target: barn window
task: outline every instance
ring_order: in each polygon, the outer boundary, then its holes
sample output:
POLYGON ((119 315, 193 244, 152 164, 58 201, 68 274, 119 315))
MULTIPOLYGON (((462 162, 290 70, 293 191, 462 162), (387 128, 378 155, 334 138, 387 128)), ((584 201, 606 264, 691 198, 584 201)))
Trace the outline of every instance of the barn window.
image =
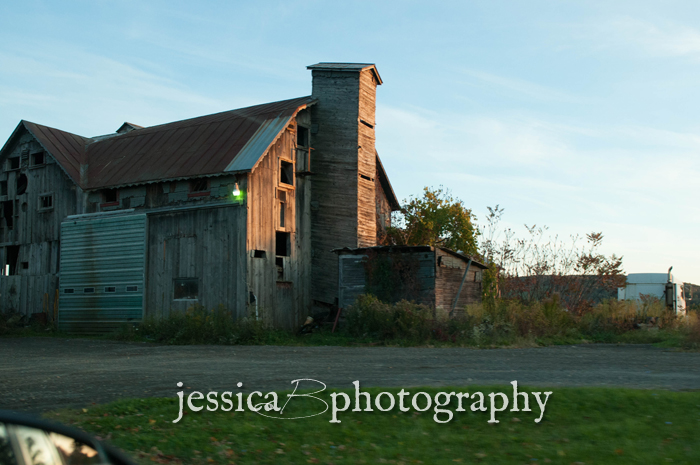
POLYGON ((16 275, 17 273, 17 264, 19 256, 19 247, 20 246, 16 245, 6 247, 6 264, 5 271, 7 276, 16 275))
POLYGON ((103 192, 103 205, 108 204, 117 204, 119 201, 119 197, 118 190, 116 189, 109 189, 104 191, 103 192))
POLYGON ((253 253, 253 258, 265 258, 266 256, 266 252, 263 250, 254 250, 253 253))
POLYGON ((301 126, 298 126, 297 131, 297 146, 304 147, 308 147, 309 145, 309 129, 301 126))
POLYGON ((14 202, 10 200, 2 202, 2 215, 5 219, 8 231, 13 230, 14 208, 14 202))
POLYGON ((116 287, 114 286, 107 286, 109 287, 105 287, 104 290, 105 293, 115 293, 116 291, 116 287))
POLYGON ((8 185, 7 181, 0 181, 0 195, 4 196, 8 195, 8 185))
POLYGON ((65 288, 63 292, 65 293, 63 294, 74 294, 74 289, 72 288, 65 288))
POLYGON ((45 156, 44 152, 38 152, 31 155, 31 165, 34 166, 44 165, 45 163, 45 156))
POLYGON ((138 290, 138 286, 127 286, 126 288, 126 292, 137 292, 138 290))
POLYGON ((291 256, 291 249, 290 238, 291 234, 287 232, 279 232, 279 230, 276 234, 276 256, 291 256))
POLYGON ((280 163, 280 183, 289 185, 293 185, 294 173, 293 163, 289 161, 281 160, 280 163))
POLYGON ((8 159, 6 167, 6 170, 16 170, 20 168, 20 158, 18 157, 13 157, 8 159))
POLYGON ((53 208, 53 195, 51 194, 43 194, 39 196, 39 211, 45 211, 52 210, 53 208))
POLYGON ((198 278, 174 278, 174 300, 198 300, 198 294, 199 282, 198 278))
POLYGON ((22 267, 22 269, 26 269, 25 270, 29 268, 29 263, 25 261, 21 263, 22 267))
POLYGON ((86 287, 83 292, 87 294, 88 293, 93 293, 95 292, 95 288, 93 287, 86 287))
POLYGON ((209 180, 206 178, 195 179, 190 181, 190 193, 201 193, 209 191, 209 180))
POLYGON ((279 227, 281 228, 285 228, 285 202, 281 201, 279 203, 279 227))
POLYGON ((16 184, 16 193, 17 195, 21 195, 25 193, 27 189, 28 183, 28 179, 26 175, 25 174, 21 174, 17 177, 16 184))

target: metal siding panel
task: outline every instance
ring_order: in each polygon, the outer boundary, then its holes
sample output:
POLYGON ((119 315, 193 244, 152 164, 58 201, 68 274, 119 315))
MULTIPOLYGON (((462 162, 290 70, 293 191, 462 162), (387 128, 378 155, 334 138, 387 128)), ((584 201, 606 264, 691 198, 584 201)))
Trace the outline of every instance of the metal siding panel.
POLYGON ((61 266, 59 292, 59 328, 71 332, 102 332, 112 330, 124 323, 141 321, 143 313, 146 238, 146 214, 129 214, 128 215, 98 216, 65 220, 61 226, 61 266), (127 292, 127 286, 137 286, 137 292, 127 292), (105 287, 116 287, 116 292, 105 292, 105 287), (94 288, 94 293, 85 293, 84 288, 94 288), (66 294, 65 289, 73 289, 74 293, 66 294))

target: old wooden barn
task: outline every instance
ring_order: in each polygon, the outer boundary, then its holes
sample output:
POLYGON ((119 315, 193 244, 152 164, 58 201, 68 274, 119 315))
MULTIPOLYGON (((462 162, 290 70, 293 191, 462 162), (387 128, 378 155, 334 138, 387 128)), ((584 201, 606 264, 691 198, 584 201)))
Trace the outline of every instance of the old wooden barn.
POLYGON ((482 273, 486 266, 466 256, 446 248, 423 246, 374 246, 376 247, 346 248, 334 250, 339 255, 338 268, 339 307, 348 309, 361 294, 372 294, 385 302, 395 302, 406 300, 427 305, 435 310, 436 316, 446 317, 453 311, 457 313, 461 312, 467 304, 481 302, 482 288, 482 273))
POLYGON ((0 279, 0 303, 2 311, 55 314, 63 330, 96 332, 110 330, 127 322, 137 322, 147 315, 162 317, 197 304, 210 308, 223 304, 235 316, 253 315, 281 327, 295 327, 315 308, 332 308, 338 305, 338 266, 334 248, 374 247, 399 205, 375 149, 375 95, 382 81, 374 64, 320 63, 308 67, 312 73, 312 95, 149 127, 125 123, 113 134, 85 137, 22 120, 0 151, 2 170, 0 177, 0 262, 4 265, 0 279))

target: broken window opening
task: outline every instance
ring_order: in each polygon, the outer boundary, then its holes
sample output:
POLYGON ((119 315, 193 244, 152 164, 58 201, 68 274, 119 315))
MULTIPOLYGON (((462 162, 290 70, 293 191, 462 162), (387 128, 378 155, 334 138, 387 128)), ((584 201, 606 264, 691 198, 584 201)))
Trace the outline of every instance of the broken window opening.
POLYGON ((43 194, 45 195, 40 195, 39 200, 39 209, 40 211, 44 211, 53 209, 53 195, 51 194, 43 194))
POLYGON ((29 268, 29 263, 27 262, 21 262, 21 268, 26 270, 27 269, 29 268))
POLYGON ((19 245, 12 245, 6 247, 6 265, 5 269, 8 276, 17 274, 17 266, 19 254, 19 245))
POLYGON ((107 286, 109 287, 105 287, 104 290, 105 293, 115 293, 116 291, 116 287, 114 286, 107 286))
POLYGON ((198 294, 199 282, 198 278, 176 278, 173 280, 174 288, 174 300, 198 300, 198 294))
POLYGON ((3 217, 5 218, 6 223, 8 231, 13 230, 14 208, 14 202, 10 200, 11 201, 6 201, 2 202, 3 217))
POLYGON ((127 286, 126 288, 126 292, 137 292, 138 290, 138 286, 127 286))
POLYGON ((27 189, 28 185, 28 179, 26 175, 22 173, 17 177, 16 184, 16 193, 17 195, 21 195, 25 193, 27 189))
POLYGON ((285 280, 284 271, 284 257, 279 256, 275 258, 275 262, 277 269, 277 281, 283 281, 285 280))
POLYGON ((103 192, 103 204, 117 203, 119 200, 118 190, 116 189, 108 189, 103 192))
POLYGON ((294 171, 293 163, 285 160, 280 160, 280 182, 284 184, 290 185, 294 185, 294 171))
POLYGON ((45 154, 42 150, 42 152, 33 153, 31 156, 31 162, 32 166, 37 166, 46 164, 45 163, 45 154))
POLYGON ((291 256, 291 245, 290 241, 291 235, 289 232, 281 232, 277 231, 276 234, 276 256, 291 256))
POLYGON ((266 258, 266 252, 263 250, 254 250, 253 253, 253 257, 256 258, 266 258))
POLYGON ((85 287, 83 292, 87 294, 88 293, 93 293, 95 292, 95 288, 93 287, 85 287))
POLYGON ((279 205, 279 227, 281 228, 285 228, 285 207, 286 203, 280 200, 279 205))
POLYGON ((209 180, 206 178, 201 178, 197 179, 190 180, 190 192, 195 193, 201 192, 205 192, 209 190, 209 180))
POLYGON ((70 288, 66 288, 65 290, 64 288, 64 294, 72 294, 74 293, 74 289, 70 288))
POLYGON ((11 157, 13 158, 8 158, 6 171, 7 170, 16 170, 20 168, 20 158, 18 157, 11 157))
POLYGON ((308 147, 309 145, 309 129, 305 127, 301 126, 298 126, 297 131, 297 146, 304 147, 308 147))
POLYGON ((364 179, 368 181, 373 181, 373 179, 369 176, 363 174, 359 174, 360 178, 364 179))
POLYGON ((8 195, 8 185, 7 181, 0 181, 0 195, 4 196, 8 195))

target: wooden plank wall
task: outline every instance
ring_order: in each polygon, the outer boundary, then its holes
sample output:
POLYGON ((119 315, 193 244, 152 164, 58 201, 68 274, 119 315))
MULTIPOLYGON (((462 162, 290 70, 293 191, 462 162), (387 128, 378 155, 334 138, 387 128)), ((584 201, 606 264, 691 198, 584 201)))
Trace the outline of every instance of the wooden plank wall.
POLYGON ((58 282, 60 225, 62 218, 76 213, 83 193, 70 179, 49 154, 45 153, 45 164, 32 167, 31 154, 44 150, 30 133, 24 133, 7 157, 20 157, 20 170, 9 170, 5 159, 1 160, 0 181, 7 181, 7 195, 0 197, 0 201, 14 201, 13 229, 9 230, 6 219, 0 219, 0 265, 4 269, 7 259, 7 246, 19 246, 16 276, 0 276, 0 311, 16 311, 25 314, 42 312, 47 298, 50 302, 51 315, 58 282), (43 211, 38 210, 41 194, 53 194, 53 208, 43 211), (22 195, 17 192, 17 180, 20 175, 27 176, 27 190, 22 195))
MULTIPOLYGON (((449 314, 464 274, 467 262, 460 259, 439 249, 436 249, 436 254, 438 261, 436 264, 436 278, 435 282, 436 292, 436 311, 438 315, 445 316, 449 314)), ((458 302, 455 311, 456 315, 462 313, 466 305, 481 302, 482 296, 481 269, 472 265, 462 288, 458 302)))
MULTIPOLYGON (((248 237, 247 241, 248 257, 248 272, 247 279, 249 291, 253 293, 257 302, 259 316, 275 326, 295 329, 307 317, 310 304, 310 245, 311 241, 310 226, 310 178, 295 175, 293 186, 280 182, 280 160, 295 161, 297 123, 293 122, 262 158, 248 178, 248 237), (276 231, 290 233, 290 256, 280 257, 283 262, 283 276, 279 277, 276 262, 276 231), (284 195, 285 221, 284 228, 280 224, 281 195, 284 195), (255 257, 255 250, 264 251, 264 257, 255 257)), ((308 118, 308 113, 299 115, 299 119, 308 118)))
POLYGON ((375 185, 376 193, 375 191, 376 203, 376 241, 377 245, 385 245, 384 243, 386 236, 386 229, 391 226, 391 215, 392 211, 387 196, 378 179, 379 174, 377 169, 377 173, 375 177, 375 185))
POLYGON ((312 153, 312 159, 311 214, 312 234, 311 238, 312 256, 312 297, 314 301, 332 305, 336 302, 338 281, 338 257, 330 250, 345 247, 357 247, 358 187, 358 151, 359 73, 313 70, 313 97, 318 99, 318 103, 311 107, 312 117, 311 146, 315 149, 312 153))
POLYGON ((206 208, 150 214, 148 222, 148 249, 145 300, 145 316, 166 317, 173 311, 183 311, 195 304, 201 304, 209 310, 223 304, 236 317, 246 316, 247 291, 245 284, 246 262, 245 240, 246 236, 246 215, 244 206, 232 205, 215 208, 206 208), (174 300, 173 282, 174 278, 199 278, 199 297, 198 301, 186 300, 174 300))
POLYGON ((375 123, 376 91, 377 82, 373 71, 368 69, 360 72, 359 94, 358 149, 358 196, 357 200, 358 218, 358 230, 357 247, 371 247, 376 245, 377 235, 376 190, 375 183, 378 184, 376 177, 377 170, 376 166, 375 133, 374 128, 375 123))

